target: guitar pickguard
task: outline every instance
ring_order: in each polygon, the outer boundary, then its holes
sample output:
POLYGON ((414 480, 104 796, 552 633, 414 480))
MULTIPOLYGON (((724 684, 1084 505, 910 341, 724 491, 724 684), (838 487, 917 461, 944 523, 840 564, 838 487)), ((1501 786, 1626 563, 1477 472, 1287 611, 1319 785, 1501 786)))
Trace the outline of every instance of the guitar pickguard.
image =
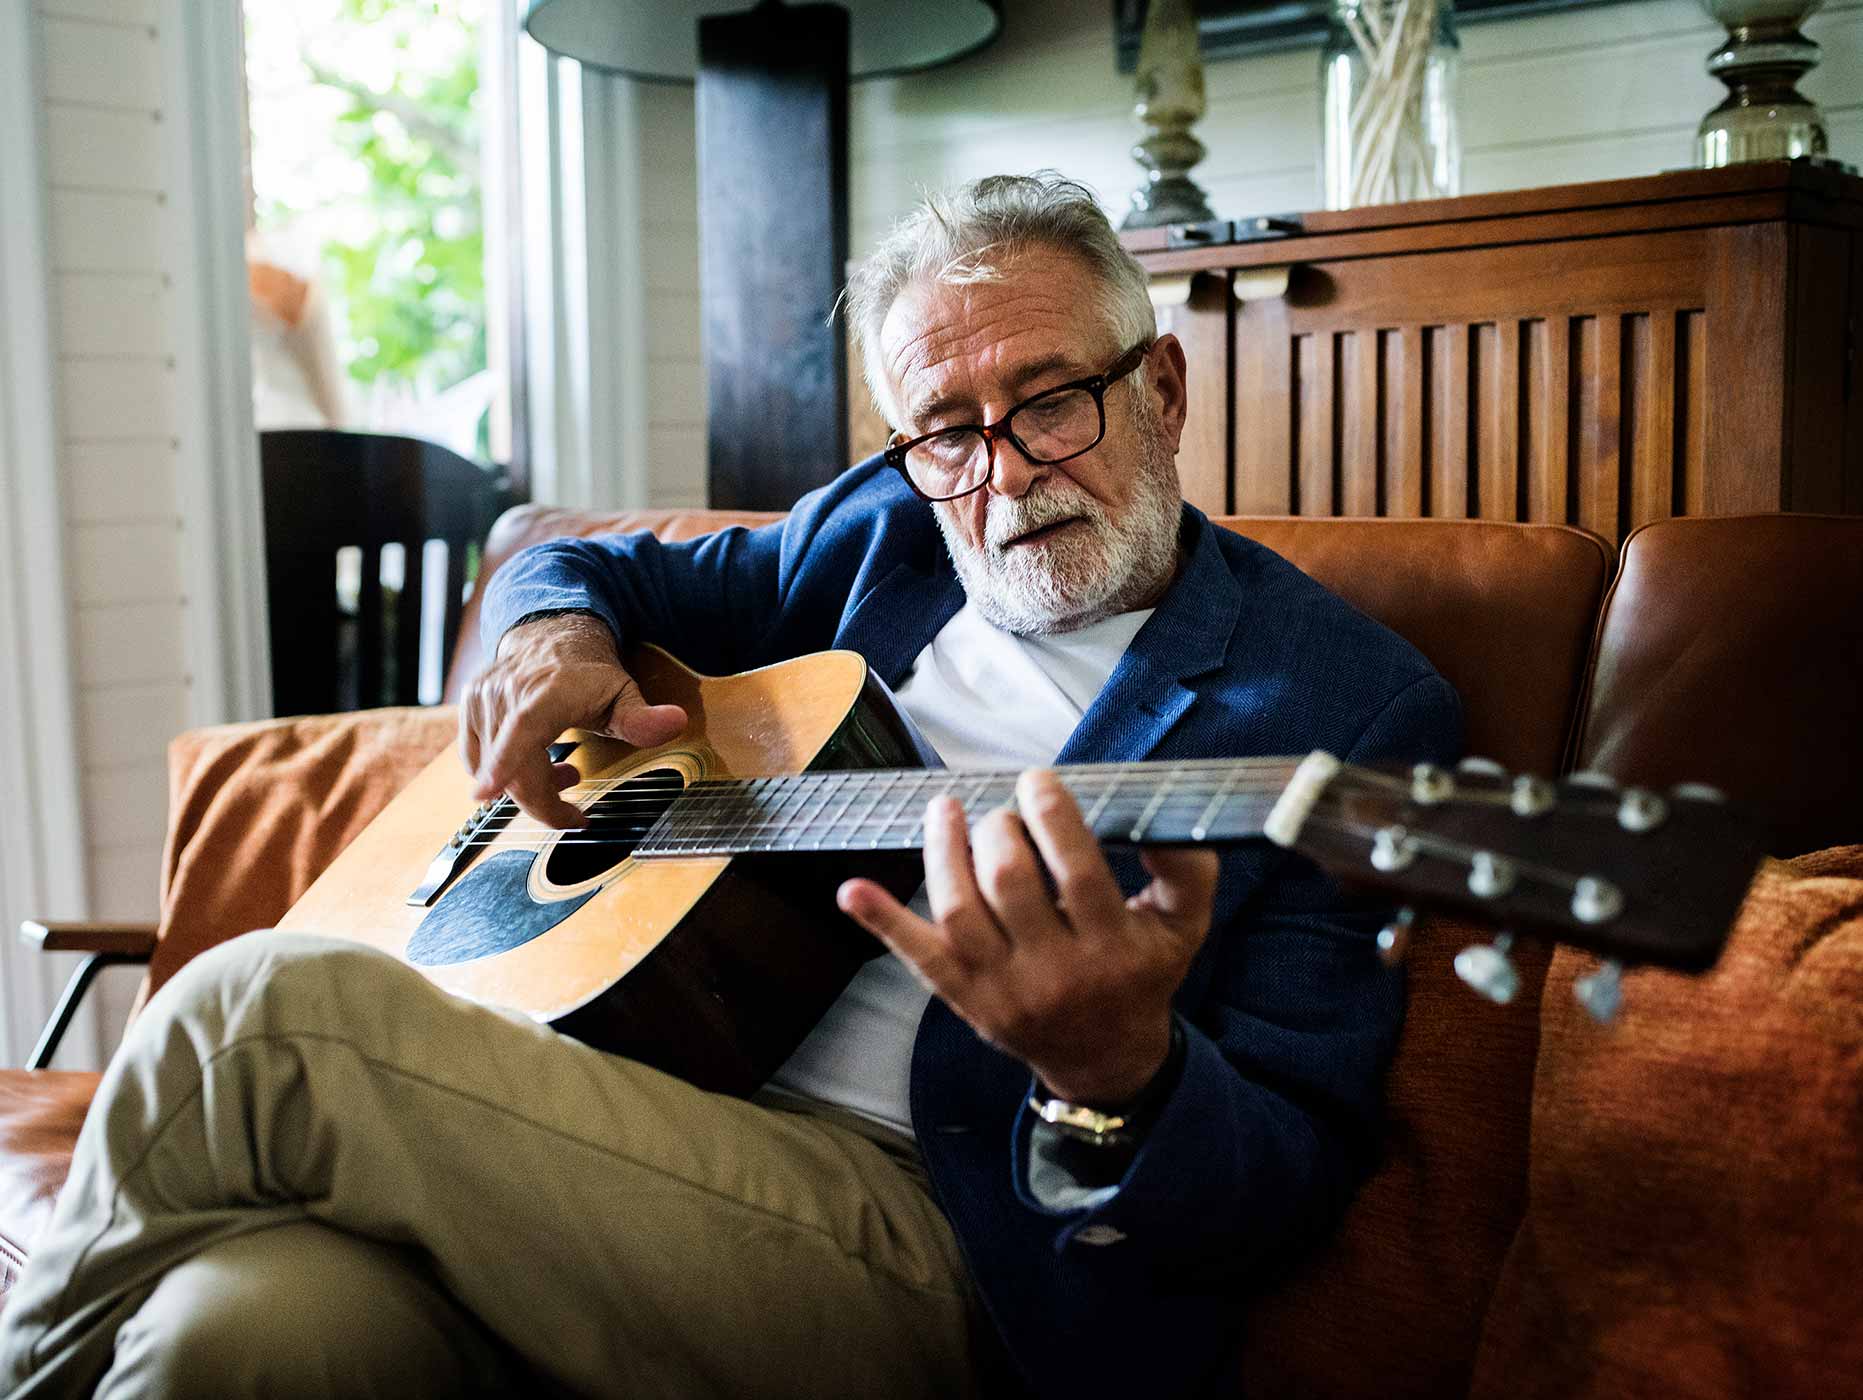
POLYGON ((598 892, 598 886, 575 897, 544 903, 530 897, 530 869, 538 854, 532 851, 503 850, 486 857, 454 885, 418 925, 406 948, 406 960, 418 966, 440 966, 467 962, 511 950, 538 937, 565 920, 598 892))

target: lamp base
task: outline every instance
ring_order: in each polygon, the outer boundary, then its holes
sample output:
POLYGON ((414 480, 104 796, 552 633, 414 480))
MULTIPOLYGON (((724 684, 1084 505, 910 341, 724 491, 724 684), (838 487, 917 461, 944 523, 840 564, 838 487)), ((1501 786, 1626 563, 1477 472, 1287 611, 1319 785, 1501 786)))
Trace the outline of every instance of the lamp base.
POLYGON ((1818 108, 1795 89, 1797 81, 1820 61, 1819 46, 1798 31, 1798 18, 1764 21, 1731 27, 1727 42, 1708 56, 1707 71, 1728 85, 1729 97, 1705 117, 1697 133, 1697 162, 1702 167, 1711 168, 1752 161, 1826 156, 1828 137, 1818 108))

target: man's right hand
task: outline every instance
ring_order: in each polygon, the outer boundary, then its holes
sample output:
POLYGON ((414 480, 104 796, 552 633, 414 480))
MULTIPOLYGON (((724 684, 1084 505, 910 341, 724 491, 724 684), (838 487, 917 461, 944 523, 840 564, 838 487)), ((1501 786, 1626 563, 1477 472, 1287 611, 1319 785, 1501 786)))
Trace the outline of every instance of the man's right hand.
POLYGON ((643 748, 667 742, 685 730, 688 716, 679 705, 649 705, 619 660, 613 636, 604 622, 592 614, 573 613, 540 618, 512 628, 501 638, 494 659, 468 686, 460 707, 460 743, 463 762, 476 781, 475 797, 484 802, 508 793, 528 815, 555 828, 584 826, 583 812, 559 794, 579 778, 572 765, 550 763, 547 748, 569 727, 606 734, 643 748))

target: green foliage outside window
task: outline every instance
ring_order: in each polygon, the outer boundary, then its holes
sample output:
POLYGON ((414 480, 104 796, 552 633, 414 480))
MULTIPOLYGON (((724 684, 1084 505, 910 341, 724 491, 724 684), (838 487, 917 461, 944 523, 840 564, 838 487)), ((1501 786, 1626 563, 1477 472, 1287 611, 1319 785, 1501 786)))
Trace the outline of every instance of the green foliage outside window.
MULTIPOLYGON (((351 168, 321 158, 314 177, 301 174, 259 187, 257 217, 261 229, 308 222, 322 230, 323 275, 341 314, 340 355, 353 381, 432 395, 486 368, 483 220, 480 194, 479 31, 483 0, 299 0, 287 9, 270 0, 251 0, 248 6, 249 45, 261 27, 294 46, 302 68, 296 79, 320 91, 317 101, 299 104, 308 122, 315 113, 334 113, 327 137, 351 168), (341 189, 318 188, 339 178, 341 189)), ((268 135, 254 120, 255 180, 268 135)))

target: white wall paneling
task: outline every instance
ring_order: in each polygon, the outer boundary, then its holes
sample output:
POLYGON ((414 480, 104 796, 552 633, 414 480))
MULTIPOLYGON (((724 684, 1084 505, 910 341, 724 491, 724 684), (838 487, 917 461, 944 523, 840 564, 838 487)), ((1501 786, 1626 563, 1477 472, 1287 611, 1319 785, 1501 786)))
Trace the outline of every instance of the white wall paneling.
POLYGON ((20 1065, 73 959, 34 955, 16 941, 17 922, 26 917, 79 918, 88 912, 85 835, 81 813, 70 624, 60 503, 59 440, 42 139, 39 16, 27 6, 0 7, 0 792, 6 793, 7 819, 0 822, 0 1063, 20 1065))
POLYGON ((160 0, 159 17, 165 167, 169 173, 169 257, 176 294, 173 322, 178 502, 191 669, 191 721, 202 725, 271 714, 260 470, 252 404, 249 294, 245 275, 242 70, 245 56, 239 0, 160 0))
MULTIPOLYGON (((77 740, 66 757, 44 747, 76 815, 76 852, 63 865, 90 914, 118 920, 154 918, 166 808, 165 745, 180 727, 265 714, 269 700, 259 476, 251 416, 238 85, 242 56, 238 0, 33 0, 6 7, 8 60, 30 62, 43 81, 6 84, 8 100, 26 103, 30 121, 8 121, 7 136, 29 131, 44 159, 31 184, 41 202, 47 317, 38 356, 57 425, 39 503, 66 603, 45 625, 74 664, 59 709, 77 740)), ((76 1035, 70 1056, 94 1062, 110 1050, 136 975, 107 975, 93 1036, 76 1035)))

